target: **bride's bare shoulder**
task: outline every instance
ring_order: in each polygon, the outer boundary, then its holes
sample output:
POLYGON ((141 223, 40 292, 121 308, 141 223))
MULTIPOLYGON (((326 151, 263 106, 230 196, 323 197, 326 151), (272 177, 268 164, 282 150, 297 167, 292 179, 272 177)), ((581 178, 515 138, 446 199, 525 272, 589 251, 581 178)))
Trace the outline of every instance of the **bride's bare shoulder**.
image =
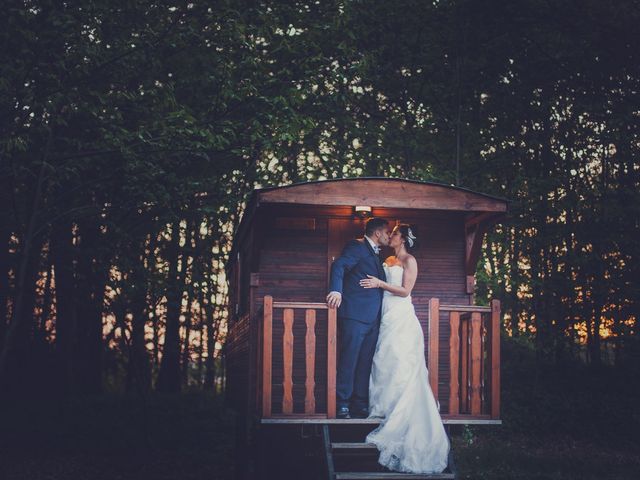
POLYGON ((404 266, 402 267, 413 267, 417 268, 417 261, 414 256, 410 254, 405 254, 407 255, 403 257, 402 262, 398 261, 404 266))
POLYGON ((401 265, 402 265, 402 262, 399 261, 397 257, 393 256, 388 256, 384 263, 388 266, 401 265))

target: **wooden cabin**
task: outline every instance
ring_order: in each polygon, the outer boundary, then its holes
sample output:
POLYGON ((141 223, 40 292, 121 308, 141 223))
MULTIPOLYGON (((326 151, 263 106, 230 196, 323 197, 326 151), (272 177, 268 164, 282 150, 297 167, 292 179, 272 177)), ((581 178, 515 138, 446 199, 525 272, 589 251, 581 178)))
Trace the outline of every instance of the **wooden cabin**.
MULTIPOLYGON (((414 225, 421 247, 414 252, 420 271, 411 297, 424 332, 424 342, 431 387, 440 404, 440 412, 445 423, 500 423, 500 302, 493 299, 487 307, 474 305, 474 276, 484 235, 507 211, 507 200, 461 188, 434 183, 385 178, 354 178, 303 183, 280 187, 258 189, 253 192, 235 236, 227 270, 229 282, 229 327, 226 345, 227 400, 243 417, 261 424, 322 424, 344 422, 365 423, 372 420, 336 420, 335 400, 337 327, 336 310, 327 308, 326 299, 331 264, 349 239, 362 236, 367 215, 386 218, 392 227, 397 221, 414 225)), ((393 253, 390 249, 382 252, 382 259, 393 253)))

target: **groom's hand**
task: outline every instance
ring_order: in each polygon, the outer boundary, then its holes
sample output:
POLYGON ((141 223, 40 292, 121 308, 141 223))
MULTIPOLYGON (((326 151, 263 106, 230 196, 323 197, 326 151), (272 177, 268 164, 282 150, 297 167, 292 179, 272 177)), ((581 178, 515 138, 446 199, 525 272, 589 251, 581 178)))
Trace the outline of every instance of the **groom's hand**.
POLYGON ((342 297, 340 292, 334 291, 333 291, 328 294, 326 299, 327 303, 330 308, 337 308, 340 306, 342 297))

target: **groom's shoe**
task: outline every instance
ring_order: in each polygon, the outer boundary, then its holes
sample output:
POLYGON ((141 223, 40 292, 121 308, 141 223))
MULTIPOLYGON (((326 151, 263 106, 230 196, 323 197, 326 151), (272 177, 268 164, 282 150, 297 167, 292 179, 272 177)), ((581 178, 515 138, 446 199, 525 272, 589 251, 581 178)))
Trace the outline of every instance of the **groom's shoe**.
POLYGON ((350 415, 354 418, 360 418, 358 419, 366 418, 370 415, 369 414, 368 408, 364 407, 364 408, 355 409, 350 415))
POLYGON ((351 417, 350 412, 348 407, 338 407, 337 411, 336 416, 339 419, 350 419, 351 417))

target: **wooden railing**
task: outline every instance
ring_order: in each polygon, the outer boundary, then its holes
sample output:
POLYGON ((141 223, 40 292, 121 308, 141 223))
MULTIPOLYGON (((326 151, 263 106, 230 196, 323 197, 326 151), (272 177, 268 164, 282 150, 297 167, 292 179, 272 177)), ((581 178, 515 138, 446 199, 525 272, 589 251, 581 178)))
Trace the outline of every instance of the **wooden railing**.
POLYGON ((462 305, 440 305, 438 298, 432 298, 429 303, 429 333, 428 366, 431 387, 436 398, 438 398, 438 384, 439 330, 441 312, 448 312, 450 329, 449 346, 449 402, 448 416, 486 417, 498 420, 500 415, 500 302, 492 299, 490 307, 462 305))
MULTIPOLYGON (((273 322, 275 309, 282 309, 283 335, 282 340, 283 380, 282 413, 274 416, 283 417, 299 416, 334 419, 336 414, 336 309, 329 309, 325 303, 283 302, 274 302, 272 296, 265 296, 263 304, 262 345, 262 418, 273 418, 272 406, 273 322), (294 314, 295 310, 303 310, 306 325, 305 338, 305 386, 304 413, 293 413, 293 332, 294 314), (317 310, 327 310, 327 357, 326 412, 317 412, 315 390, 316 352, 316 314, 317 310)), ((439 334, 441 312, 449 313, 450 336, 449 341, 449 407, 447 412, 441 411, 442 416, 449 419, 473 419, 498 420, 500 415, 500 301, 492 300, 490 306, 450 305, 440 305, 439 299, 433 297, 429 303, 429 334, 428 359, 429 381, 435 397, 438 398, 439 382, 438 368, 440 347, 439 334)))
POLYGON ((272 296, 265 296, 263 305, 262 354, 262 408, 263 418, 272 418, 272 381, 273 313, 274 309, 283 309, 284 334, 283 339, 283 388, 282 415, 293 415, 293 326, 295 310, 304 310, 306 327, 305 344, 305 364, 306 368, 304 410, 304 416, 317 416, 315 396, 316 324, 316 310, 327 310, 327 389, 327 407, 326 418, 336 418, 336 309, 329 309, 325 303, 281 302, 274 302, 272 296))

